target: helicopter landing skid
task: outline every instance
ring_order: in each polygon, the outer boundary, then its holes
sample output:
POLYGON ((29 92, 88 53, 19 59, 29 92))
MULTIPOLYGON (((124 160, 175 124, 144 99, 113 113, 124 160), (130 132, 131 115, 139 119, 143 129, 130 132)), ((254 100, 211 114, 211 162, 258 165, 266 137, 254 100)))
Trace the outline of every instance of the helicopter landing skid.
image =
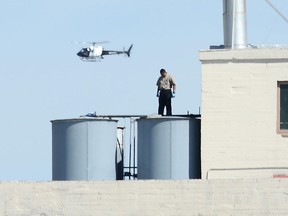
POLYGON ((104 58, 103 57, 91 58, 86 58, 84 57, 79 59, 83 60, 81 61, 88 62, 102 62, 100 61, 104 58))

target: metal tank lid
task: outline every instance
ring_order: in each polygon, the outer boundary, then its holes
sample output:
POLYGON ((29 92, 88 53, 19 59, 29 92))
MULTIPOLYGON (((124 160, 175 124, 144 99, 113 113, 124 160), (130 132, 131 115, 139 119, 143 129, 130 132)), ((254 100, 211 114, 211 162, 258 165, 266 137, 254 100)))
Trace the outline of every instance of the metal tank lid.
POLYGON ((92 117, 80 117, 78 118, 63 119, 59 119, 51 120, 52 123, 57 122, 76 122, 91 121, 105 121, 118 122, 118 120, 109 118, 92 117))
POLYGON ((168 116, 164 116, 156 114, 151 114, 153 115, 150 115, 137 119, 137 121, 140 120, 153 120, 157 119, 166 120, 184 120, 195 119, 200 117, 200 115, 178 115, 168 116))

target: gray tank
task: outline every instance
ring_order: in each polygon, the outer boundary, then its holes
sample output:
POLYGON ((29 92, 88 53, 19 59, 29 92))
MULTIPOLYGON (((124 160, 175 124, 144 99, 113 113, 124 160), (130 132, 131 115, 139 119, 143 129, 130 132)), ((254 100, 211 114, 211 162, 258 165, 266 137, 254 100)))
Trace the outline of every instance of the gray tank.
POLYGON ((53 120, 52 122, 52 180, 116 180, 116 159, 117 127, 117 121, 108 119, 86 118, 79 118, 75 119, 53 120))
POLYGON ((200 150, 200 119, 196 119, 188 117, 157 117, 151 118, 141 118, 137 120, 138 126, 138 150, 137 148, 138 156, 138 179, 201 179, 200 150))

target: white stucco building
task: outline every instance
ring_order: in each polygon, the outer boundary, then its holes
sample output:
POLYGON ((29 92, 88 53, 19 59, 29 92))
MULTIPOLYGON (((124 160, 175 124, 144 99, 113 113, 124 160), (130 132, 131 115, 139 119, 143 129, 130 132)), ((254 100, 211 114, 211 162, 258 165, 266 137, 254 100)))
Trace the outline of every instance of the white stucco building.
POLYGON ((208 178, 263 177, 284 176, 288 175, 288 152, 287 123, 288 103, 287 99, 288 69, 288 48, 283 48, 271 47, 269 48, 249 48, 237 50, 216 50, 200 51, 199 57, 202 64, 202 106, 201 139, 202 179, 208 178))

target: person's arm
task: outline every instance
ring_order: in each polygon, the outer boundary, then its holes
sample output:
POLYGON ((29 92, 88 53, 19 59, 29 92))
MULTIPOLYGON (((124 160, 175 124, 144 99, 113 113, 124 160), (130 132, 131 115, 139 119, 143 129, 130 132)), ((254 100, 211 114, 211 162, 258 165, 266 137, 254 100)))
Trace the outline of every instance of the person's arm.
POLYGON ((174 84, 172 88, 174 94, 175 92, 176 94, 176 84, 174 84))
POLYGON ((173 78, 174 77, 170 76, 170 84, 172 87, 173 94, 174 93, 176 93, 176 83, 175 83, 173 78))
POLYGON ((176 89, 176 85, 173 78, 170 76, 170 84, 172 87, 172 98, 175 98, 176 89))
POLYGON ((159 97, 160 95, 160 91, 159 78, 156 84, 157 87, 157 91, 156 96, 159 97))

